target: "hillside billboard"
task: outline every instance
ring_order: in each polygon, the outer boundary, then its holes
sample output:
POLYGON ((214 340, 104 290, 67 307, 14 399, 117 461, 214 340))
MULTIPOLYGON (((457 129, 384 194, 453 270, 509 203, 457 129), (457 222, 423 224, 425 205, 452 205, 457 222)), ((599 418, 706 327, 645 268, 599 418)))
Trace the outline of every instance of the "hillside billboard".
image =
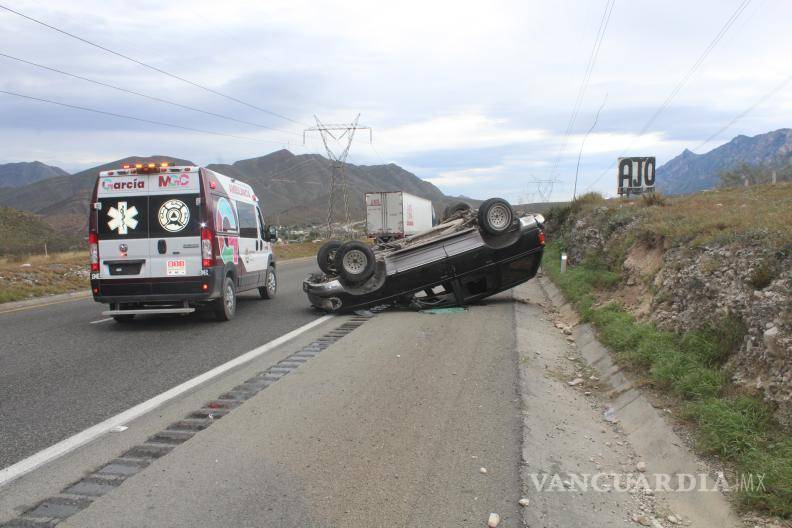
POLYGON ((618 159, 618 171, 617 175, 618 189, 618 194, 623 195, 640 194, 655 191, 655 157, 622 157, 618 159))

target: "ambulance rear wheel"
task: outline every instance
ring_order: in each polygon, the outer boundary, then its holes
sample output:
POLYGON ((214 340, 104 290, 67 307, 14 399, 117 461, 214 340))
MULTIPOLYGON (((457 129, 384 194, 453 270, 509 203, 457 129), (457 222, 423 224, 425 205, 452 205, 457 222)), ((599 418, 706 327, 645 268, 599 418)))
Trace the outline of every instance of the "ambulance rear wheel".
POLYGON ((229 321, 234 317, 237 303, 236 294, 236 289, 232 278, 229 276, 224 279, 222 290, 222 296, 215 301, 214 314, 219 321, 229 321))

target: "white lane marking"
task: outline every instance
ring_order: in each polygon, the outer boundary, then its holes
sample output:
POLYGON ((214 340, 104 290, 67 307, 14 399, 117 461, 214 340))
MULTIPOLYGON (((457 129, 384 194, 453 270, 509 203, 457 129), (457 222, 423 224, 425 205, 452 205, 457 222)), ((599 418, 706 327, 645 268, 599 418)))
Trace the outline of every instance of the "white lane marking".
POLYGON ((333 315, 325 315, 204 373, 164 392, 144 402, 70 437, 10 466, 0 470, 0 487, 17 478, 51 461, 72 451, 106 433, 115 427, 126 424, 182 394, 211 379, 254 359, 334 317, 333 315))
POLYGON ((88 324, 97 324, 110 321, 114 319, 111 317, 109 318, 107 318, 95 321, 92 321, 88 324))

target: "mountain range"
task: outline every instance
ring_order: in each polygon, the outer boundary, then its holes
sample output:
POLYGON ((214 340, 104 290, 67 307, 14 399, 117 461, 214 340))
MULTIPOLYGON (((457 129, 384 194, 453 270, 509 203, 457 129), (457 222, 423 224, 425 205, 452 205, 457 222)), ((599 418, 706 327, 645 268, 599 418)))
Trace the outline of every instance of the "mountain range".
POLYGON ((792 129, 786 128, 750 137, 741 135, 734 138, 729 142, 704 154, 695 154, 686 148, 681 154, 656 169, 656 184, 659 191, 666 194, 685 194, 716 187, 721 183, 720 173, 737 167, 744 163, 750 165, 765 165, 789 163, 792 155, 792 129))
MULTIPOLYGON (((295 155, 287 150, 280 150, 267 155, 226 164, 212 164, 209 168, 251 184, 260 200, 267 221, 279 224, 320 224, 326 222, 331 179, 339 173, 328 159, 316 154, 295 155)), ((35 214, 56 230, 69 233, 84 233, 87 224, 88 204, 99 171, 120 167, 124 163, 168 161, 173 164, 193 165, 192 161, 161 155, 147 157, 133 156, 111 162, 70 175, 61 169, 38 162, 0 164, 0 204, 35 214)), ((781 129, 752 137, 738 136, 729 142, 704 154, 696 154, 688 150, 656 169, 657 190, 667 194, 684 194, 718 186, 721 172, 733 169, 744 163, 752 165, 771 165, 788 164, 792 156, 792 129, 781 129)), ((403 191, 432 200, 439 216, 449 203, 464 201, 474 206, 481 202, 468 198, 447 196, 434 185, 392 163, 369 166, 344 164, 349 211, 352 220, 364 219, 364 193, 374 191, 403 191)), ((344 221, 343 181, 337 181, 333 202, 335 221, 344 221)))
POLYGON ((70 174, 58 167, 47 165, 37 161, 32 162, 24 162, 0 164, 0 187, 19 187, 40 181, 60 176, 67 176, 70 174))
MULTIPOLYGON (((295 155, 285 149, 260 157, 238 161, 232 164, 211 164, 208 168, 250 184, 259 198, 266 221, 281 224, 318 224, 326 222, 330 184, 334 172, 331 162, 322 156, 313 154, 295 155)), ((58 176, 19 187, 3 189, 0 195, 0 204, 40 215, 53 228, 67 232, 81 232, 86 230, 89 200, 99 171, 120 167, 124 163, 167 161, 172 164, 193 165, 191 161, 161 155, 144 157, 134 156, 111 162, 70 175, 58 176)), ((364 193, 374 191, 403 191, 432 200, 438 213, 442 213, 443 208, 452 202, 465 201, 475 206, 479 201, 466 198, 455 198, 444 195, 437 187, 394 164, 368 166, 344 164, 351 220, 362 220, 365 216, 364 193)), ((343 181, 337 181, 333 201, 335 221, 344 221, 343 181)))

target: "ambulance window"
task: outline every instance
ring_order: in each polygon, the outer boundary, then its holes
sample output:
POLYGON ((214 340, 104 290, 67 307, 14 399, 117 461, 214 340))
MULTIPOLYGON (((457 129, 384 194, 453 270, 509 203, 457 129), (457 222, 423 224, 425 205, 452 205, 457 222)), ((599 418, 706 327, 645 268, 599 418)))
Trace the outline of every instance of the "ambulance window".
POLYGON ((98 232, 100 239, 106 240, 111 239, 128 239, 148 237, 149 232, 148 225, 148 212, 149 196, 123 196, 122 197, 100 198, 101 208, 97 211, 98 217, 98 232))
POLYGON ((216 230, 221 233, 229 233, 234 234, 238 233, 238 222, 236 209, 229 198, 218 195, 213 195, 214 204, 215 226, 216 230))
POLYGON ((171 195, 151 195, 149 203, 149 236, 153 238, 199 236, 200 232, 200 209, 196 202, 198 194, 175 194, 171 195))
POLYGON ((241 202, 237 202, 237 207, 239 219, 239 237, 258 239, 258 226, 255 207, 254 205, 241 202))

